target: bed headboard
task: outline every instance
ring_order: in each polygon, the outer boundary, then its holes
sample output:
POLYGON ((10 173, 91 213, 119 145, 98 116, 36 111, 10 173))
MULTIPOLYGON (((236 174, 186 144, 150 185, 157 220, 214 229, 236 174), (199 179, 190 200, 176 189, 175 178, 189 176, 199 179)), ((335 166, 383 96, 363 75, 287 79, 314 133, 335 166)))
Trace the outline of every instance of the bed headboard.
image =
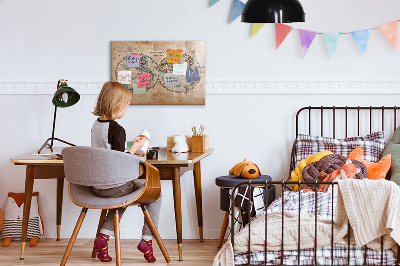
MULTIPOLYGON (((392 134, 398 125, 397 117, 399 117, 396 112, 400 111, 400 107, 393 106, 389 107, 384 106, 378 107, 371 106, 367 107, 341 106, 331 106, 327 107, 321 106, 318 107, 312 106, 300 108, 296 115, 296 137, 300 134, 306 134, 316 136, 322 136, 336 138, 344 138, 358 136, 362 136, 377 131, 383 131, 386 140, 390 138, 392 134)), ((296 167, 295 162, 295 144, 294 142, 291 157, 290 172, 296 167)))
POLYGON ((331 125, 332 138, 337 138, 360 136, 360 130, 363 126, 369 128, 369 133, 371 133, 375 130, 381 130, 387 133, 391 133, 397 126, 397 112, 400 108, 395 106, 393 107, 375 107, 371 106, 367 107, 351 107, 347 106, 343 107, 335 107, 337 106, 326 107, 322 106, 318 107, 307 106, 309 107, 304 107, 299 110, 296 115, 296 138, 300 133, 312 135, 318 134, 318 132, 311 132, 314 125, 319 124, 320 131, 318 136, 327 136, 327 130, 324 135, 324 129, 326 130, 328 123, 331 125), (391 121, 393 128, 389 132, 385 130, 385 125, 389 121, 391 121), (357 135, 349 135, 348 133, 350 128, 357 129, 357 135), (301 123, 306 123, 308 131, 309 132, 301 131, 301 123), (336 136, 337 128, 338 128, 344 131, 344 135, 336 136), (311 122, 317 112, 320 120, 311 122), (373 127, 379 124, 380 128, 373 127), (309 119, 304 119, 305 114, 309 119), (370 118, 367 120, 364 118, 370 118))

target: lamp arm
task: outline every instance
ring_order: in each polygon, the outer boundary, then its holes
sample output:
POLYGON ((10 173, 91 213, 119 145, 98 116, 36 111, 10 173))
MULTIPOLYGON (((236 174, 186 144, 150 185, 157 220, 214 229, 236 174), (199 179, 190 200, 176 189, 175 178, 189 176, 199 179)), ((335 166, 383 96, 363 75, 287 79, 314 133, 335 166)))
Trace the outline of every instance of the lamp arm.
MULTIPOLYGON (((54 147, 53 146, 53 142, 55 130, 56 116, 57 110, 57 106, 55 106, 54 112, 53 123, 52 132, 51 141, 50 148, 54 147)), ((56 91, 58 90, 61 82, 61 80, 58 80, 57 87, 56 86, 56 91)))
POLYGON ((53 125, 52 130, 51 141, 50 148, 54 147, 53 146, 53 142, 55 133, 56 115, 57 111, 57 107, 56 105, 54 110, 53 125))

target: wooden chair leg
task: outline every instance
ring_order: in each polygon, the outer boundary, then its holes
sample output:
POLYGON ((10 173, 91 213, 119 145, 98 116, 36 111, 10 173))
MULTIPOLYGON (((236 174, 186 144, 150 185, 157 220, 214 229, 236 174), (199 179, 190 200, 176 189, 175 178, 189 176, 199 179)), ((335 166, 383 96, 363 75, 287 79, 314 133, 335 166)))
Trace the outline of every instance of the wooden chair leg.
POLYGON ((140 205, 144 214, 145 219, 151 230, 153 235, 155 238, 164 257, 167 263, 170 263, 171 261, 171 260, 167 251, 164 245, 156 227, 152 219, 150 214, 145 205, 140 205))
MULTIPOLYGON (((97 238, 103 225, 105 221, 105 218, 107 213, 107 209, 103 209, 100 216, 98 227, 96 235, 96 236, 95 240, 97 238)), ((94 245, 93 244, 92 257, 92 258, 96 258, 97 252, 97 251, 94 245)))
POLYGON ((114 225, 115 243, 116 261, 116 265, 119 266, 121 265, 121 254, 120 239, 120 235, 119 218, 119 214, 118 209, 115 209, 114 220, 114 225))
POLYGON ((223 222, 221 229, 219 240, 217 246, 217 248, 221 248, 223 240, 224 240, 224 238, 228 224, 229 220, 229 211, 226 211, 225 214, 223 222))
POLYGON ((77 222, 74 230, 71 237, 65 252, 61 262, 60 265, 63 266, 65 265, 71 252, 73 246, 78 234, 84 219, 87 212, 87 208, 82 208, 82 210, 77 222))

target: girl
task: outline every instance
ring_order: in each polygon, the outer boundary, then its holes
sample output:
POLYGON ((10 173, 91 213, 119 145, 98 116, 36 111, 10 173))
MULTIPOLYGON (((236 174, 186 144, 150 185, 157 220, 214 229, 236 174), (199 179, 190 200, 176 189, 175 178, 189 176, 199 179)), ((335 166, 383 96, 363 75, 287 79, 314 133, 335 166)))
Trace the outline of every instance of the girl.
MULTIPOLYGON (((91 132, 91 145, 94 147, 100 147, 125 152, 125 148, 126 136, 124 128, 118 124, 115 120, 120 119, 125 115, 132 98, 132 94, 127 87, 117 82, 106 82, 103 86, 97 100, 96 106, 93 114, 100 117, 93 124, 91 132)), ((97 256, 99 260, 108 262, 113 260, 108 254, 108 241, 110 236, 114 236, 114 225, 113 216, 116 210, 109 210, 99 235, 94 242, 95 247, 97 250, 97 256)), ((138 182, 134 182, 137 177, 133 176, 131 181, 116 187, 93 187, 93 194, 102 198, 120 197, 131 193, 136 190, 141 188, 145 184, 138 182)), ((152 242, 152 233, 146 221, 145 220, 142 232, 142 239, 137 247, 139 251, 144 252, 144 258, 150 262, 155 262, 156 258, 153 255, 152 242)), ((147 205, 149 211, 156 226, 158 226, 159 216, 162 198, 161 194, 157 201, 147 205)), ((147 140, 143 138, 136 138, 133 142, 129 151, 132 155, 143 157, 146 155, 137 155, 136 151, 140 149, 147 140)), ((127 207, 117 209, 121 218, 127 207)))

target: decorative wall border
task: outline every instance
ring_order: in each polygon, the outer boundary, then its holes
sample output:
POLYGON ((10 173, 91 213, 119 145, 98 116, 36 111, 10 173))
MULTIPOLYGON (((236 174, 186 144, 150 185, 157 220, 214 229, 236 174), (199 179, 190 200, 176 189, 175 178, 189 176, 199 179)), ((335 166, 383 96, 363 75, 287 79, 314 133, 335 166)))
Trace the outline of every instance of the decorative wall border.
MULTIPOLYGON (((400 81, 394 81, 390 82, 386 81, 373 81, 369 82, 365 81, 326 81, 322 82, 312 81, 274 81, 270 82, 266 81, 261 82, 227 81, 212 81, 206 83, 206 93, 211 95, 238 94, 400 94, 400 81)), ((0 83, 0 95, 28 94, 27 95, 53 94, 57 83, 0 83)), ((78 82, 68 84, 77 90, 80 94, 95 95, 99 93, 103 82, 78 82)))

